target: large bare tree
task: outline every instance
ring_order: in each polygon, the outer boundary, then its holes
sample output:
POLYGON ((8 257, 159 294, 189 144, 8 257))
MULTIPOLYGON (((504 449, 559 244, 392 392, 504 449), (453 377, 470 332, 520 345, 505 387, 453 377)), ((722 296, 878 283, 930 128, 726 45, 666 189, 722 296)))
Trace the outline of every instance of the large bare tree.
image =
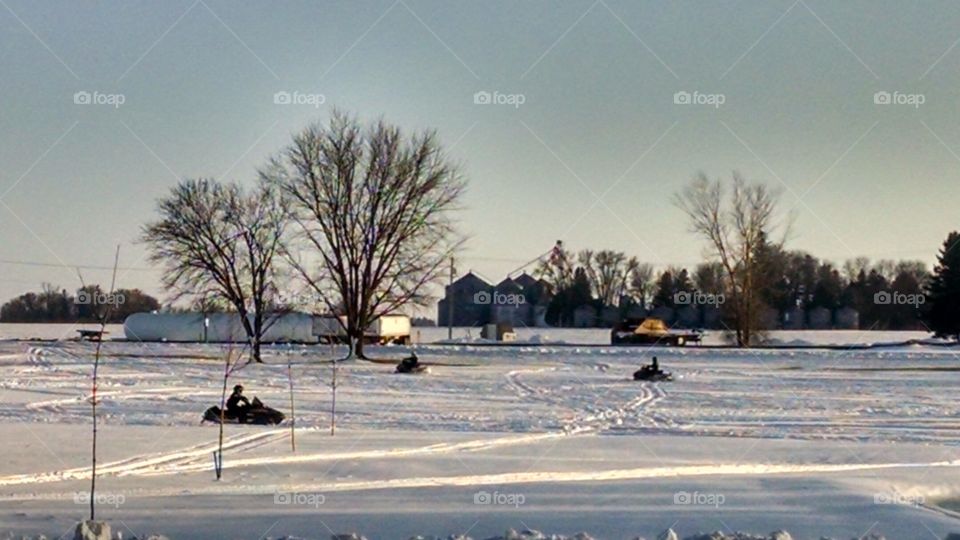
MULTIPOLYGON (((735 171, 728 201, 723 183, 719 180, 711 182, 703 173, 698 174, 691 183, 675 196, 675 203, 690 219, 691 230, 708 242, 710 255, 723 266, 726 277, 735 336, 738 346, 750 347, 759 326, 761 304, 759 286, 760 265, 757 254, 770 245, 770 238, 776 227, 778 194, 763 184, 749 184, 735 171)), ((783 239, 777 245, 782 247, 783 239)))
POLYGON ((629 280, 628 289, 632 297, 636 300, 640 307, 645 309, 652 299, 654 288, 654 269, 652 265, 648 263, 641 263, 632 257, 629 262, 629 280))
POLYGON ((653 266, 641 262, 635 257, 628 257, 622 252, 607 250, 596 252, 588 249, 582 250, 576 255, 564 249, 562 243, 558 243, 548 257, 542 258, 534 273, 538 277, 548 282, 555 293, 573 286, 575 274, 578 268, 584 272, 590 287, 590 293, 595 296, 606 306, 617 306, 622 296, 630 295, 644 307, 652 288, 653 276, 653 266))
POLYGON ((579 253, 578 260, 580 265, 586 272, 593 293, 603 306, 619 306, 620 298, 627 293, 630 283, 631 274, 639 265, 639 261, 635 258, 629 258, 622 252, 610 250, 603 250, 596 252, 589 250, 583 250, 579 253))
POLYGON ((456 231, 453 216, 466 185, 455 165, 446 157, 434 131, 409 135, 382 121, 364 125, 355 118, 335 110, 327 124, 315 123, 294 136, 291 144, 260 171, 262 179, 279 188, 289 205, 295 233, 286 251, 293 268, 329 312, 342 316, 343 327, 354 346, 350 353, 363 358, 364 331, 379 318, 408 305, 426 305, 428 285, 441 279, 449 258, 463 241, 456 231))
POLYGON ((274 187, 264 183, 247 193, 236 184, 225 184, 212 179, 187 179, 173 188, 168 196, 158 202, 159 220, 148 224, 144 229, 141 239, 149 246, 151 259, 165 266, 164 285, 175 292, 176 297, 188 296, 208 301, 213 298, 220 299, 236 311, 249 343, 253 361, 261 362, 261 341, 264 334, 282 310, 277 304, 276 265, 286 222, 286 210, 274 187))

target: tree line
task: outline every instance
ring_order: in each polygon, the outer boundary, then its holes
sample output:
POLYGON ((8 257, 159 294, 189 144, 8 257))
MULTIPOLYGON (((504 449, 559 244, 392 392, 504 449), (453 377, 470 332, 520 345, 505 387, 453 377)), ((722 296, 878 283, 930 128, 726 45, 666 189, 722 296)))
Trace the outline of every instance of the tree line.
MULTIPOLYGON (((926 328, 914 305, 894 303, 894 298, 921 297, 932 276, 924 262, 881 260, 874 263, 863 257, 849 260, 839 267, 803 251, 768 248, 760 261, 762 270, 755 280, 762 308, 774 310, 780 323, 792 315, 822 308, 832 312, 848 307, 859 312, 860 328, 887 330, 922 330, 926 328), (883 303, 884 293, 890 295, 892 301, 883 303)), ((657 272, 652 265, 615 250, 583 250, 573 255, 561 248, 539 267, 536 274, 547 281, 555 292, 547 304, 547 322, 556 326, 572 326, 574 312, 580 307, 590 307, 598 311, 613 306, 625 317, 634 308, 650 311, 660 308, 682 309, 689 306, 718 309, 729 318, 732 314, 722 309, 730 293, 722 266, 716 262, 701 262, 692 271, 680 266, 670 266, 657 272)))
POLYGON ((652 265, 615 250, 569 252, 560 243, 540 264, 534 273, 548 284, 551 293, 546 312, 547 323, 559 326, 572 326, 575 312, 584 306, 593 308, 597 314, 615 307, 621 316, 665 308, 676 310, 715 311, 716 318, 709 323, 701 313, 692 324, 729 330, 733 341, 742 347, 755 343, 759 331, 796 324, 796 317, 808 317, 816 310, 826 310, 833 323, 843 307, 857 311, 861 330, 928 330, 942 337, 958 338, 960 330, 960 235, 952 232, 945 241, 932 274, 923 261, 872 261, 863 257, 850 259, 838 267, 807 252, 786 249, 791 220, 778 212, 779 193, 761 184, 751 184, 734 172, 732 182, 712 181, 701 174, 675 196, 674 204, 688 216, 691 231, 705 242, 705 261, 692 269, 671 266, 657 273, 652 265))
POLYGON ((44 282, 39 292, 28 292, 10 300, 0 307, 0 323, 101 323, 105 317, 108 324, 122 323, 132 313, 155 311, 161 308, 158 300, 138 289, 118 289, 112 292, 105 291, 98 285, 88 285, 80 288, 73 294, 65 290, 44 282))

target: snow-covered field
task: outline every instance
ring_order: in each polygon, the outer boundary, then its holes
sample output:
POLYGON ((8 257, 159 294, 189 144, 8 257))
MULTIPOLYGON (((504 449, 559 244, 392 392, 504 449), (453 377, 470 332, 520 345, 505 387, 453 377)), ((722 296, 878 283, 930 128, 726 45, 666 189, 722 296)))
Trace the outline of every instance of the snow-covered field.
MULTIPOLYGON (((228 426, 223 481, 214 480, 212 456, 218 429, 198 422, 205 407, 219 402, 223 346, 107 342, 101 367, 98 514, 126 536, 157 531, 174 538, 330 537, 332 533, 359 532, 370 538, 405 539, 415 535, 490 537, 512 528, 571 534, 584 530, 599 539, 653 538, 671 526, 682 536, 701 531, 790 531, 794 538, 847 538, 875 533, 894 539, 944 538, 948 532, 960 532, 960 521, 939 506, 955 508, 960 494, 959 349, 916 345, 863 351, 659 349, 534 345, 505 348, 419 344, 421 360, 434 363, 428 376, 393 375, 391 365, 357 361, 340 364, 336 437, 329 435, 331 358, 344 352, 326 347, 269 347, 265 365, 250 365, 233 377, 268 404, 290 413, 286 358, 292 357, 296 402, 296 452, 291 451, 289 427, 228 426), (630 373, 653 354, 677 377, 673 383, 642 384, 629 381, 630 373)), ((0 531, 59 536, 85 515, 89 468, 89 394, 93 344, 71 342, 0 341, 0 438, 5 459, 0 461, 0 531)), ((591 331, 535 338, 544 342, 588 343, 603 332, 591 331)), ((780 337, 784 342, 851 339, 835 333, 780 337)), ((372 356, 400 358, 406 349, 389 347, 370 350, 372 356)), ((861 342, 896 342, 895 336, 859 336, 861 342)))

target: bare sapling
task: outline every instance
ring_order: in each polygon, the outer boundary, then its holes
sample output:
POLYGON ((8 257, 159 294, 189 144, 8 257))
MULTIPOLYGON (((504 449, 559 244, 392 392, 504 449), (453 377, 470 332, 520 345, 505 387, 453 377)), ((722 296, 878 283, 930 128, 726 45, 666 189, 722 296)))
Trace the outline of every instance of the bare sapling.
POLYGON ((223 452, 224 428, 228 382, 231 375, 246 364, 239 362, 243 356, 245 351, 241 351, 238 355, 233 354, 235 353, 232 337, 228 342, 228 346, 224 361, 224 367, 220 408, 219 428, 218 439, 218 448, 214 455, 214 463, 216 479, 220 480, 222 476, 223 464, 223 452))
POLYGON ((100 332, 96 344, 92 377, 91 404, 92 423, 91 478, 89 503, 90 507, 90 520, 95 521, 95 513, 97 465, 97 434, 98 430, 97 419, 97 398, 99 362, 105 329, 108 320, 114 303, 113 294, 115 287, 117 269, 119 257, 120 245, 116 247, 115 259, 112 274, 110 290, 106 309, 102 315, 100 322, 100 332))
POLYGON ((288 346, 287 353, 287 370, 289 390, 290 412, 290 426, 291 448, 291 452, 296 452, 295 427, 295 411, 294 390, 294 386, 292 372, 292 357, 290 348, 288 346))
MULTIPOLYGON (((331 388, 332 394, 331 405, 330 428, 331 437, 335 435, 336 425, 336 398, 338 382, 337 380, 338 368, 338 360, 334 355, 331 359, 332 369, 331 388)), ((349 338, 350 342, 350 348, 351 354, 354 348, 353 338, 349 338)))

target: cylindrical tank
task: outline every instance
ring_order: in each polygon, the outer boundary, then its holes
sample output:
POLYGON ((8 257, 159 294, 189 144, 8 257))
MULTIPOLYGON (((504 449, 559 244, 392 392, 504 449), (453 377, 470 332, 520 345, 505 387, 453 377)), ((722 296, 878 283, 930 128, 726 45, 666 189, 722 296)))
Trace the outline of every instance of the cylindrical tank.
MULTIPOLYGON (((245 342, 247 337, 240 318, 237 314, 229 313, 204 314, 200 313, 137 313, 128 316, 124 323, 124 332, 127 339, 134 341, 205 342, 245 342)), ((263 337, 262 342, 291 342, 314 343, 317 339, 313 332, 312 316, 300 313, 288 313, 267 320, 268 327, 263 337)))

